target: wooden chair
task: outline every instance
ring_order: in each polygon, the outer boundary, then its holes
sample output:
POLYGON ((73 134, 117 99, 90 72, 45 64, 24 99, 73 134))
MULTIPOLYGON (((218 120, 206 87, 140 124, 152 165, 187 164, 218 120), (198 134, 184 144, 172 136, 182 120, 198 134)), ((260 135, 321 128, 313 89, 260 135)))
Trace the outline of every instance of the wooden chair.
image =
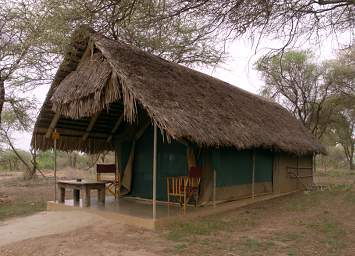
POLYGON ((187 202, 192 198, 194 199, 195 203, 195 207, 197 207, 198 200, 199 198, 200 186, 202 171, 202 169, 198 167, 191 167, 189 170, 188 182, 187 183, 186 188, 187 202))
POLYGON ((120 193, 120 182, 121 184, 120 178, 120 174, 115 164, 97 164, 97 170, 96 168, 97 177, 97 181, 102 181, 106 182, 106 190, 110 193, 115 196, 115 199, 119 197, 120 193), (112 174, 114 174, 114 178, 112 178, 112 174), (108 175, 110 175, 109 179, 108 175))
POLYGON ((168 202, 170 205, 170 199, 175 198, 185 210, 189 199, 193 198, 195 202, 195 207, 197 207, 201 177, 202 172, 200 168, 196 167, 191 167, 189 171, 189 176, 167 177, 167 192, 168 202))

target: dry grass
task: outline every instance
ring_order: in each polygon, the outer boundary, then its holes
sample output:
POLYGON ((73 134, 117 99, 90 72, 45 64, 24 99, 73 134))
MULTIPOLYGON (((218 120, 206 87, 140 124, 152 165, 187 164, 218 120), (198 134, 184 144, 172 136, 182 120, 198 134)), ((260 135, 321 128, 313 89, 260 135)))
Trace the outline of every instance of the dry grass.
MULTIPOLYGON (((53 200, 54 196, 54 186, 53 171, 46 171, 45 174, 48 178, 44 178, 40 176, 32 180, 25 181, 22 177, 22 172, 0 172, 0 221, 8 218, 32 214, 36 212, 45 210, 47 201, 53 200)), ((69 169, 70 168, 58 171, 58 179, 71 179, 79 177, 86 178, 94 178, 93 174, 84 171, 69 169)))
MULTIPOLYGON (((353 215, 355 211, 355 187, 351 184, 345 184, 341 183, 333 183, 328 191, 320 191, 300 193, 287 197, 265 202, 233 212, 181 224, 175 224, 166 229, 163 235, 167 239, 175 242, 177 246, 170 252, 182 255, 299 255, 353 255, 355 240, 354 234, 355 226, 355 219, 353 215)), ((341 177, 337 176, 341 182, 341 177)))
MULTIPOLYGON (((236 211, 182 223, 175 223, 162 231, 148 232, 139 229, 114 226, 89 228, 91 233, 85 233, 84 237, 80 231, 32 239, 27 242, 7 246, 6 250, 12 252, 11 256, 16 255, 23 255, 30 250, 41 255, 55 255, 59 243, 60 250, 70 254, 73 244, 85 244, 85 247, 76 248, 76 254, 90 256, 92 251, 98 253, 107 250, 111 252, 132 248, 143 255, 279 255, 291 255, 327 256, 338 255, 353 256, 355 249, 355 220, 354 216, 355 208, 355 187, 352 183, 354 179, 348 177, 345 171, 348 182, 344 183, 344 177, 337 175, 322 176, 317 178, 328 178, 329 190, 294 194, 290 196, 256 204, 236 211), (43 250, 43 243, 52 245, 43 250), (119 229, 123 236, 115 235, 119 229), (107 247, 101 248, 101 243, 106 243, 107 247), (88 242, 95 238, 95 243, 88 242)), ((15 201, 24 196, 27 201, 38 201, 45 200, 45 195, 51 198, 52 184, 40 180, 29 183, 13 178, 0 181, 0 195, 7 193, 9 199, 15 201)), ((6 217, 22 214, 29 214, 34 211, 41 210, 40 205, 27 210, 27 212, 10 209, 6 217)), ((60 172, 60 177, 68 177, 70 172, 60 172)), ((70 173, 75 177, 81 173, 70 173)))
POLYGON ((18 216, 22 216, 32 214, 36 212, 46 210, 46 203, 52 195, 52 191, 49 189, 52 182, 42 179, 38 179, 31 181, 24 181, 21 176, 17 176, 9 178, 0 180, 0 220, 12 217, 18 216))

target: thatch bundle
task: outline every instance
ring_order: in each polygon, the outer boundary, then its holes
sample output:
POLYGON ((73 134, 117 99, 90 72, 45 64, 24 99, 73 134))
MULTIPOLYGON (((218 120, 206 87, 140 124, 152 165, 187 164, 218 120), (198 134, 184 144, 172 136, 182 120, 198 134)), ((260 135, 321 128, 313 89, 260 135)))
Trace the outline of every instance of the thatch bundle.
MULTIPOLYGON (((123 43, 111 40, 87 28, 82 28, 74 34, 70 49, 72 54, 66 57, 58 72, 39 116, 34 134, 37 148, 44 149, 51 147, 52 143, 44 138, 40 128, 48 128, 50 118, 54 112, 60 112, 63 118, 78 120, 91 116, 100 111, 110 111, 110 105, 116 102, 122 102, 126 122, 133 123, 137 120, 137 106, 141 106, 160 129, 173 139, 193 142, 203 146, 231 146, 238 149, 253 148, 267 148, 300 154, 306 154, 323 151, 323 147, 315 141, 298 120, 293 117, 289 112, 277 104, 204 74, 180 65, 165 60, 123 43)), ((92 135, 84 144, 78 140, 72 140, 59 148, 67 150, 77 149, 89 152, 93 152, 110 149, 111 145, 101 138, 92 135), (88 145, 96 142, 97 147, 88 145)))

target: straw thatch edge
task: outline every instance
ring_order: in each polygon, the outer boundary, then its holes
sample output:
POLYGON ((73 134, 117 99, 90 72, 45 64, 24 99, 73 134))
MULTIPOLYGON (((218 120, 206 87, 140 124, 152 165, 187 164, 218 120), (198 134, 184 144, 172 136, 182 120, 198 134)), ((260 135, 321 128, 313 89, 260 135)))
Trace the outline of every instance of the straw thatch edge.
MULTIPOLYGON (((229 141, 224 141, 212 140, 207 143, 205 140, 198 138, 183 138, 175 131, 170 130, 165 121, 155 115, 153 109, 139 100, 139 99, 130 88, 129 80, 127 78, 127 74, 122 73, 119 67, 115 67, 115 63, 110 61, 113 57, 100 42, 101 35, 97 34, 91 29, 87 27, 82 27, 73 34, 71 46, 62 63, 46 98, 47 108, 50 107, 52 111, 61 113, 61 115, 75 119, 83 117, 89 117, 106 108, 112 103, 121 99, 124 105, 124 114, 125 120, 131 123, 135 121, 137 113, 137 104, 140 104, 147 112, 153 122, 170 138, 180 140, 184 139, 192 141, 202 146, 213 146, 217 147, 226 146, 231 146, 238 149, 251 148, 265 148, 277 151, 282 151, 299 154, 324 153, 325 151, 324 147, 314 141, 312 146, 310 146, 306 149, 295 149, 291 150, 285 145, 266 145, 262 143, 257 143, 245 145, 237 145, 229 141), (105 56, 112 69, 111 76, 109 80, 102 91, 98 91, 85 97, 62 104, 57 102, 50 106, 52 96, 56 88, 60 83, 71 71, 75 70, 84 52, 89 47, 92 52, 95 47, 105 56)), ((94 149, 90 146, 86 146, 79 143, 74 143, 72 139, 67 139, 60 149, 69 150, 81 150, 87 152, 97 152, 98 149, 94 149)), ((49 148, 51 143, 47 139, 42 136, 38 136, 34 133, 37 143, 36 147, 40 149, 49 148)), ((113 147, 108 143, 102 142, 98 148, 108 148, 113 147)), ((271 105, 276 103, 267 102, 271 105)))

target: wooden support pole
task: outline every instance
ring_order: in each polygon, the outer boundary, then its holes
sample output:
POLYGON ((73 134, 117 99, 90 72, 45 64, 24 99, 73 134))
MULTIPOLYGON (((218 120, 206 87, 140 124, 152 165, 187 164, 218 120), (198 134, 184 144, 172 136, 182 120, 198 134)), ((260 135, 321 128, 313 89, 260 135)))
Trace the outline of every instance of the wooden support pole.
POLYGON ((216 172, 214 169, 213 174, 213 207, 217 206, 216 205, 216 172))
POLYGON ((298 180, 297 187, 299 188, 300 183, 304 186, 302 182, 299 177, 300 176, 299 173, 299 157, 297 154, 297 159, 296 166, 297 164, 296 172, 297 182, 298 180))
POLYGON ((54 115, 53 119, 52 119, 47 131, 46 132, 45 136, 48 140, 52 134, 53 130, 54 130, 56 125, 58 122, 60 117, 60 113, 58 112, 54 115))
POLYGON ((117 152, 115 149, 115 168, 116 166, 115 175, 115 199, 118 199, 120 195, 121 178, 119 167, 119 162, 118 157, 119 157, 117 152))
POLYGON ((157 176, 157 127, 155 123, 154 124, 154 140, 153 145, 154 143, 153 150, 153 218, 155 221, 156 217, 156 186, 157 180, 156 182, 157 176))
POLYGON ((55 138, 54 143, 54 200, 56 203, 57 199, 57 141, 55 138))
POLYGON ((254 201, 255 193, 255 150, 253 150, 252 163, 253 161, 252 168, 252 198, 254 201))
POLYGON ((74 189, 73 192, 73 201, 75 206, 81 205, 80 204, 80 190, 78 189, 74 189))
POLYGON ((110 142, 112 139, 113 135, 117 130, 122 122, 124 117, 124 114, 122 113, 116 122, 113 128, 112 128, 110 136, 107 138, 107 142, 110 142))
POLYGON ((315 173, 316 169, 316 153, 313 153, 312 158, 312 182, 315 183, 314 180, 315 173))
POLYGON ((93 116, 92 117, 88 126, 85 133, 82 138, 83 141, 85 141, 88 137, 96 122, 96 121, 100 115, 100 112, 98 112, 93 116))

